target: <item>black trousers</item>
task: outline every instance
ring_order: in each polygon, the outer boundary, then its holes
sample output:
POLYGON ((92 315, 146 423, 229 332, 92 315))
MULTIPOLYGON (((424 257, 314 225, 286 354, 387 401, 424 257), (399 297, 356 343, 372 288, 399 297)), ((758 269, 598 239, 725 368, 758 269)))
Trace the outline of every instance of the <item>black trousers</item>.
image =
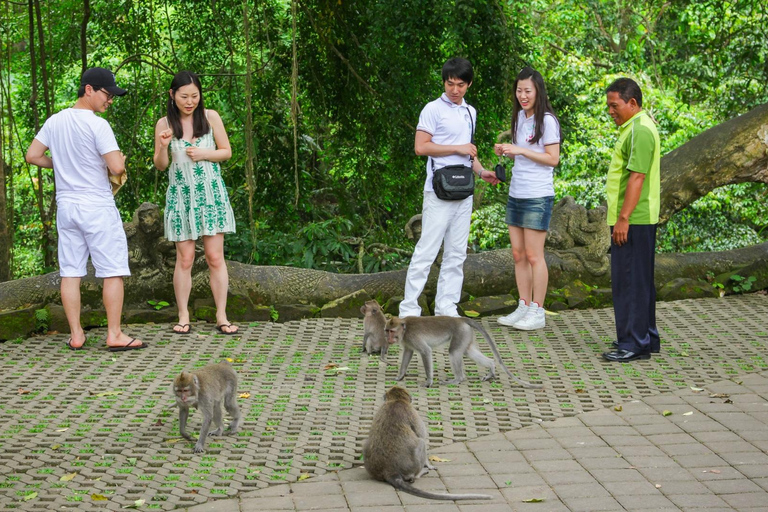
POLYGON ((660 339, 656 324, 655 308, 656 294, 654 279, 656 225, 630 225, 626 243, 621 246, 611 243, 611 268, 612 292, 618 345, 619 349, 639 353, 659 352, 660 348, 660 339))

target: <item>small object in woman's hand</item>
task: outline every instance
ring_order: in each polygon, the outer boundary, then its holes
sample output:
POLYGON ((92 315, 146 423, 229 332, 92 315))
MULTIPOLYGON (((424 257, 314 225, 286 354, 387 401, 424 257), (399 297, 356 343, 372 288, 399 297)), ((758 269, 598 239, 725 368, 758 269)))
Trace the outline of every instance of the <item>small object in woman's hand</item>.
POLYGON ((498 180, 502 182, 506 182, 506 170, 503 164, 499 163, 495 166, 494 171, 498 180))

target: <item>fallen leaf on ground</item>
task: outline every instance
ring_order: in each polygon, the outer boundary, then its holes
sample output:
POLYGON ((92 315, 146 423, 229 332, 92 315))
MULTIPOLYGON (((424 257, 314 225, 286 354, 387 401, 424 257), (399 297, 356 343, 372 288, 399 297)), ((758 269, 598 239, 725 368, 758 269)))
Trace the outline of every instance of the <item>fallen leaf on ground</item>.
POLYGON ((106 496, 98 494, 91 494, 91 496, 90 496, 93 501, 108 501, 108 499, 106 496))
POLYGON ((704 470, 701 472, 706 473, 721 474, 721 471, 716 469, 712 469, 710 470, 704 470))
POLYGON ((695 387, 691 387, 690 389, 695 392, 700 392, 705 390, 702 388, 695 387))
POLYGON ((298 479, 298 481, 302 481, 307 479, 311 477, 312 476, 308 473, 301 473, 298 479))
POLYGON ((247 392, 243 392, 245 393, 241 393, 237 396, 240 398, 244 398, 245 399, 250 398, 251 394, 247 392))
POLYGON ((623 408, 622 405, 616 405, 614 408, 615 411, 620 412, 624 409, 623 408))
POLYGON ((448 462, 451 460, 449 459, 443 459, 437 456, 433 455, 431 455, 430 457, 429 455, 429 460, 433 462, 448 462))
POLYGON ((683 413, 683 416, 690 416, 694 414, 693 411, 688 411, 690 412, 683 413))
POLYGON ((64 432, 68 430, 68 428, 60 428, 62 429, 57 429, 56 432, 64 432))
POLYGON ((137 499, 133 504, 124 506, 123 508, 126 509, 130 509, 135 508, 137 509, 141 507, 145 504, 145 500, 143 499, 137 499))
POLYGON ((324 370, 327 370, 338 367, 338 364, 334 363, 329 363, 324 366, 324 370))
POLYGON ((28 494, 24 497, 24 501, 28 501, 37 497, 38 495, 37 491, 32 493, 28 494))
POLYGON ((234 362, 234 359, 228 357, 224 359, 230 363, 234 362))
POLYGON ((577 388, 573 391, 575 391, 575 393, 584 393, 585 391, 585 389, 581 388, 577 388))
POLYGON ((164 425, 162 421, 163 420, 158 419, 153 425, 159 427, 164 425))
POLYGON ((174 438, 172 439, 165 440, 166 444, 173 444, 175 443, 184 441, 184 439, 180 438, 174 438))
POLYGON ((70 481, 77 475, 76 471, 75 473, 72 473, 64 475, 60 478, 60 481, 70 481))
POLYGON ((109 396, 114 396, 122 394, 122 391, 110 391, 98 393, 94 393, 93 391, 89 391, 89 395, 98 397, 109 396))
POLYGON ((465 316, 472 318, 475 318, 481 316, 479 315, 481 314, 476 311, 471 310, 468 310, 464 311, 465 316))
POLYGON ((51 446, 51 449, 54 450, 58 450, 61 446, 60 444, 55 444, 51 446))
POLYGON ((659 484, 655 484, 655 488, 659 489, 659 488, 663 487, 659 484))
POLYGON ((711 398, 729 398, 730 395, 725 393, 713 393, 708 396, 711 398))
POLYGON ((30 390, 27 390, 22 388, 18 388, 18 394, 20 395, 29 394, 30 392, 30 390))
POLYGON ((545 501, 545 498, 532 498, 528 499, 522 500, 522 502, 527 503, 540 503, 545 501))
POLYGON ((672 411, 666 410, 665 409, 662 413, 663 416, 669 416, 673 414, 672 411))
POLYGON ((547 310, 545 310, 545 314, 553 316, 560 316, 560 314, 556 312, 547 310))

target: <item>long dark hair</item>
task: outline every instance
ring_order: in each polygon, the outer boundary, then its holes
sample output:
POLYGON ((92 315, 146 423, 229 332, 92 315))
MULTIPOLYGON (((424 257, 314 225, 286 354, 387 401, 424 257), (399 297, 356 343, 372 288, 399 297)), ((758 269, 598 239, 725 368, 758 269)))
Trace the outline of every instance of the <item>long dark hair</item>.
POLYGON ((167 117, 169 124, 173 131, 174 135, 177 139, 183 139, 183 129, 180 120, 180 114, 175 102, 175 95, 179 88, 193 83, 198 89, 200 95, 198 106, 193 112, 193 137, 198 138, 209 132, 210 126, 206 117, 201 83, 197 74, 189 71, 181 71, 174 76, 170 88, 173 95, 169 94, 167 109, 167 117))
MULTIPOLYGON (((531 79, 536 90, 536 98, 534 108, 534 114, 535 130, 533 138, 529 142, 536 145, 543 135, 544 116, 548 113, 557 118, 550 103, 548 98, 544 81, 542 75, 537 71, 531 67, 527 66, 518 75, 514 84, 514 103, 511 122, 511 134, 513 143, 517 144, 516 135, 519 113, 523 109, 517 98, 516 92, 519 82, 527 79, 531 79)), ((558 121, 558 131, 559 129, 559 119, 558 121)))

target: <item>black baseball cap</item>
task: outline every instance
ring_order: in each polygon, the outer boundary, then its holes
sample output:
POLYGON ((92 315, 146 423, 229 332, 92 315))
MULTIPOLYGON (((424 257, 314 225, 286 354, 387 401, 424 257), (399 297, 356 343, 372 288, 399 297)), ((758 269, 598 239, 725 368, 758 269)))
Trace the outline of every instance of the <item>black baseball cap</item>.
POLYGON ((117 87, 114 74, 105 68, 97 67, 86 69, 81 78, 80 85, 90 85, 95 88, 107 90, 105 91, 116 96, 122 96, 126 94, 127 90, 117 87))

